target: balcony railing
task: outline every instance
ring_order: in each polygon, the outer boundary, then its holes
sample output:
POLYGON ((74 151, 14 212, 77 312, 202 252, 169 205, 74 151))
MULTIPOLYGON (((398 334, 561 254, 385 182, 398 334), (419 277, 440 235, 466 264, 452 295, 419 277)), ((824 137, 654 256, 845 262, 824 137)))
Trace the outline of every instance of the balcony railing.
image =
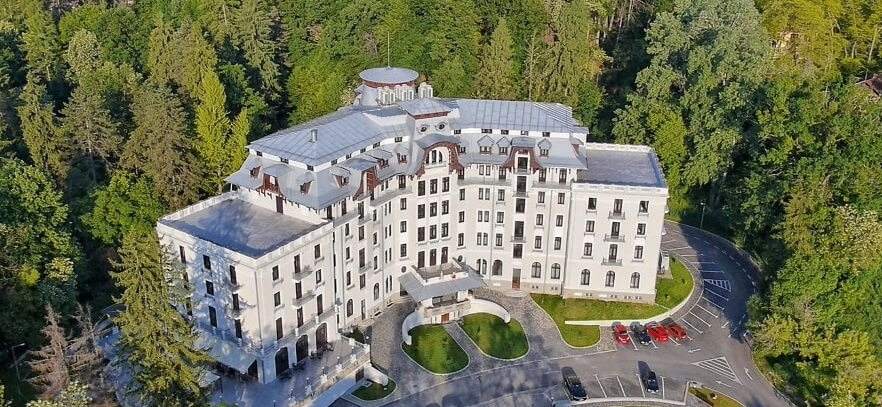
POLYGON ((608 217, 610 219, 624 220, 625 216, 624 212, 620 211, 610 211, 608 217))
POLYGON ((620 242, 618 243, 624 242, 624 235, 620 234, 605 234, 604 239, 604 241, 609 242, 620 242))
POLYGON ((295 272, 292 273, 292 278, 296 281, 301 281, 313 274, 314 269, 311 267, 303 267, 299 273, 295 272))
POLYGON ((622 260, 620 259, 614 259, 604 258, 602 261, 602 265, 607 266, 621 266, 622 264, 622 260))
POLYGON ((297 297, 293 298, 292 303, 293 307, 300 307, 316 297, 316 294, 312 291, 308 291, 303 295, 298 298, 297 297))
POLYGON ((525 243, 525 237, 522 235, 513 235, 511 239, 511 242, 520 243, 525 243))
POLYGON ((637 214, 638 217, 644 218, 649 216, 649 215, 648 211, 638 211, 637 214))

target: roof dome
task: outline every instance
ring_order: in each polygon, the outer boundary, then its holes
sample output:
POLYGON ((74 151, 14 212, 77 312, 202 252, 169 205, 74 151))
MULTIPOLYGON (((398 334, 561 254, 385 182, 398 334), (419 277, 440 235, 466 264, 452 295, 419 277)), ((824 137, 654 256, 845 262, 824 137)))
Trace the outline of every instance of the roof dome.
POLYGON ((362 71, 359 75, 363 81, 382 85, 393 85, 407 83, 415 81, 418 77, 418 73, 411 69, 395 67, 382 67, 380 68, 372 68, 362 71))

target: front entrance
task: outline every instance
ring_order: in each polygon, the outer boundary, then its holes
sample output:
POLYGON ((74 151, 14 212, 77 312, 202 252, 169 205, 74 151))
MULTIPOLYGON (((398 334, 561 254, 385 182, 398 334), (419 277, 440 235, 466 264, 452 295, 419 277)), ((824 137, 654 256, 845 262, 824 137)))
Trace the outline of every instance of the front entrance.
POLYGON ((288 351, 287 347, 283 347, 276 352, 275 359, 275 371, 277 376, 281 375, 285 372, 290 368, 289 363, 289 358, 288 351))
POLYGON ((276 196, 276 211, 279 213, 283 213, 284 203, 284 199, 280 196, 276 196))
POLYGON ((324 323, 318 327, 316 331, 316 347, 320 350, 324 350, 327 346, 327 325, 328 324, 324 323))
POLYGON ((442 324, 447 323, 450 321, 450 314, 448 313, 444 313, 446 314, 442 314, 441 318, 441 322, 442 324))
POLYGON ((303 334, 297 341, 295 346, 296 356, 296 360, 298 364, 305 359, 308 355, 308 347, 309 349, 308 342, 308 336, 303 334))
POLYGON ((520 288, 520 276, 521 270, 518 268, 514 268, 512 271, 512 289, 519 290, 520 288))

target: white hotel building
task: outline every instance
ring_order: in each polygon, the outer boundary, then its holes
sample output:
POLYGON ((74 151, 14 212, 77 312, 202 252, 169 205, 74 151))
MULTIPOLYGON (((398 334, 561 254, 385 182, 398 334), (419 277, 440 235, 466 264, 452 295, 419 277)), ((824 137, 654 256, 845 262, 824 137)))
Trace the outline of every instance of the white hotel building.
POLYGON ((310 378, 315 395, 342 379, 362 372, 368 350, 339 335, 405 295, 399 280, 412 279, 415 272, 450 263, 473 268, 487 287, 622 301, 653 302, 668 189, 655 153, 647 146, 590 143, 588 130, 574 121, 571 108, 557 103, 435 98, 427 82, 416 86, 417 72, 389 67, 365 70, 354 105, 260 139, 248 146, 250 154, 240 170, 227 178, 232 190, 162 218, 157 228, 163 242, 183 260, 195 292, 189 309, 195 322, 205 333, 204 340, 220 363, 266 384, 316 351, 338 344, 333 352, 350 354, 341 363, 310 378))

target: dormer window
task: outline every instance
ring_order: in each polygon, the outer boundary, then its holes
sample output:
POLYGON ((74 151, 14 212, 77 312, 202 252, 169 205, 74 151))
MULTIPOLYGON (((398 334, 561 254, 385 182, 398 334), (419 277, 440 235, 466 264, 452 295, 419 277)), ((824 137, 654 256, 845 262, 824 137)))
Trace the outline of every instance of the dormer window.
POLYGON ((258 156, 263 156, 263 155, 261 151, 257 151, 256 154, 258 156))
POLYGON ((499 154, 502 155, 508 154, 508 147, 499 147, 499 154))
POLYGON ((348 177, 341 177, 340 180, 340 185, 343 186, 348 185, 348 177))
POLYGON ((281 158, 280 161, 285 164, 288 164, 289 162, 290 161, 286 158, 281 158))
POLYGON ((491 152, 491 147, 489 146, 481 146, 480 149, 480 153, 483 154, 490 154, 491 152))
POLYGON ((394 138, 394 142, 398 143, 403 141, 403 137, 399 136, 394 138))
POLYGON ((459 146, 459 153, 461 154, 465 154, 466 152, 466 147, 464 146, 459 146))
POLYGON ((378 162, 379 162, 379 166, 380 168, 384 168, 388 166, 388 160, 384 159, 379 159, 378 162))
POLYGON ((310 171, 314 171, 314 166, 310 165, 307 165, 307 170, 310 171))
POLYGON ((542 132, 542 137, 550 137, 550 132, 542 132))
POLYGON ((407 161, 407 156, 403 154, 397 154, 399 163, 406 163, 407 161))
POLYGON ((445 123, 441 122, 436 125, 436 127, 438 130, 442 130, 445 129, 446 125, 445 123))
POLYGON ((540 156, 548 156, 549 152, 549 150, 545 148, 540 148, 540 156))
POLYGON ((310 185, 311 182, 306 182, 300 185, 300 192, 303 194, 308 194, 309 189, 310 185))
POLYGON ((334 159, 331 161, 331 165, 336 165, 338 161, 337 159, 334 159))
POLYGON ((490 134, 492 133, 492 129, 481 129, 481 133, 486 134, 490 134))
POLYGON ((422 125, 420 128, 420 132, 423 133, 424 133, 428 130, 428 126, 426 125, 422 125))
POLYGON ((256 177, 259 175, 260 169, 262 167, 258 166, 253 168, 249 171, 251 177, 256 177))

